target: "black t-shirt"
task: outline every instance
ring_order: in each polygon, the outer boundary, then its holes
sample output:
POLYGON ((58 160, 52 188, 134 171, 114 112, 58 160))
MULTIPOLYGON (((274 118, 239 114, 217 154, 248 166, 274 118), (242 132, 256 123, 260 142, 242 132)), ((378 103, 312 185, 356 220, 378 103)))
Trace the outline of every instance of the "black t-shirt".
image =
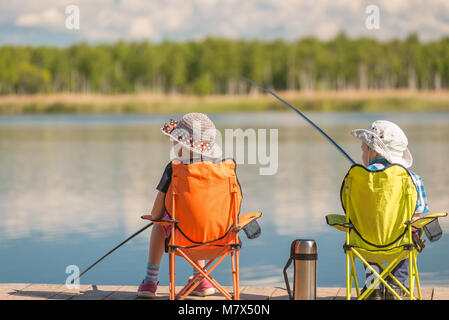
POLYGON ((169 186, 171 182, 172 173, 172 169, 171 162, 169 162, 165 168, 165 169, 159 183, 156 188, 159 191, 165 193, 167 193, 169 186))

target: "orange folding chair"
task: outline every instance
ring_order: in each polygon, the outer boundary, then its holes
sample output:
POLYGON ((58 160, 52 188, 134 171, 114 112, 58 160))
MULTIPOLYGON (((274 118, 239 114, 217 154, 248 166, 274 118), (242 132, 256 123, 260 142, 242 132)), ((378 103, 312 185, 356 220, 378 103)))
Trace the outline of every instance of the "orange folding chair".
POLYGON ((165 207, 171 218, 170 220, 153 220, 156 224, 173 226, 168 246, 169 262, 169 288, 171 300, 178 299, 182 300, 193 291, 202 279, 206 279, 228 300, 239 299, 239 251, 241 244, 237 233, 248 224, 261 216, 261 212, 247 213, 239 216, 242 194, 236 175, 236 165, 232 158, 218 162, 203 161, 186 164, 176 160, 172 161, 172 179, 165 200, 165 207), (181 291, 175 294, 175 255, 185 258, 198 272, 181 291), (230 253, 231 260, 234 297, 227 292, 210 274, 230 253), (210 260, 203 268, 196 263, 197 260, 210 260))

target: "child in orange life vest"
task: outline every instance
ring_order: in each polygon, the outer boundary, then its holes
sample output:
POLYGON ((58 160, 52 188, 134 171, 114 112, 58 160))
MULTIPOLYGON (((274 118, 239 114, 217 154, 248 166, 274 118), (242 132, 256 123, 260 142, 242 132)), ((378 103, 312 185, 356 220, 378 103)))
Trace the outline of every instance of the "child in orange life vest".
MULTIPOLYGON (((174 120, 167 124, 162 128, 162 132, 167 135, 173 140, 175 153, 182 162, 186 163, 204 160, 214 160, 221 157, 222 152, 219 146, 215 142, 215 126, 211 120, 205 114, 197 113, 190 113, 183 116, 179 122, 174 120)), ((151 233, 148 262, 145 278, 140 285, 138 291, 138 296, 142 298, 154 298, 157 290, 159 267, 165 248, 165 240, 170 234, 171 230, 171 226, 162 226, 155 224, 151 233)), ((171 182, 172 170, 171 161, 166 167, 157 188, 158 192, 150 215, 142 216, 147 219, 171 219, 165 208, 165 196, 171 182)), ((208 280, 203 279, 199 285, 192 291, 192 294, 202 296, 211 295, 215 293, 215 289, 208 280)), ((196 261, 200 266, 204 267, 204 261, 196 261)), ((197 272, 195 268, 193 273, 197 272)))

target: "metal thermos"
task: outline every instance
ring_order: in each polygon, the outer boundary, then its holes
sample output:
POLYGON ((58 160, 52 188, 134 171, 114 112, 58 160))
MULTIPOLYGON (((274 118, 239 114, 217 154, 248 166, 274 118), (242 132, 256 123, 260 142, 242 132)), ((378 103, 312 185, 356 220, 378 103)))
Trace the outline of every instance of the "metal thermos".
POLYGON ((284 268, 284 278, 289 296, 291 300, 316 300, 316 270, 317 250, 317 246, 314 240, 304 239, 297 239, 292 242, 290 252, 290 257, 284 268), (293 292, 291 292, 287 274, 287 270, 293 260, 294 261, 293 292))

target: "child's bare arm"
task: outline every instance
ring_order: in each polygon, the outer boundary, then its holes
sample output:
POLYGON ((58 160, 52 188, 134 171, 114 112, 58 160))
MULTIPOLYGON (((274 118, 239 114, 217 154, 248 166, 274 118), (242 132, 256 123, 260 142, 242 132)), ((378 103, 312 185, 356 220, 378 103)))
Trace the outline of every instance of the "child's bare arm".
POLYGON ((155 220, 160 219, 163 217, 165 210, 165 193, 158 191, 157 195, 152 208, 151 215, 144 215, 143 218, 148 219, 155 220))

